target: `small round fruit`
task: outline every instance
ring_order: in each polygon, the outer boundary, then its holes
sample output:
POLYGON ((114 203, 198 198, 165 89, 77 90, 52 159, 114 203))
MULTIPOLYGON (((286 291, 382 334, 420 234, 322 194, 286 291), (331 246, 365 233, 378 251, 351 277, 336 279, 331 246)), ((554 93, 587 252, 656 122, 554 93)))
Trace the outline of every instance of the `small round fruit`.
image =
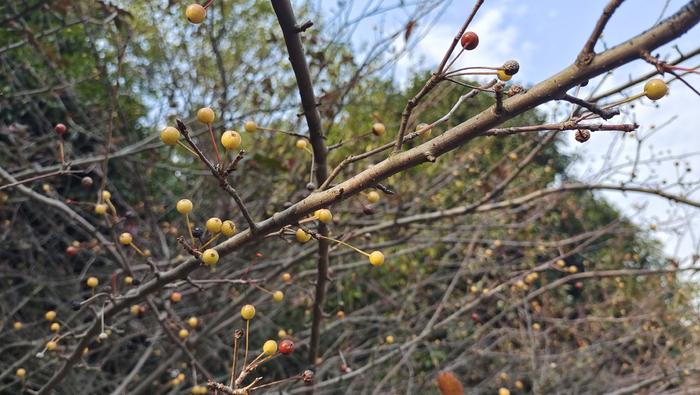
POLYGON ((380 136, 384 134, 386 129, 384 124, 382 123, 374 123, 372 127, 372 133, 377 136, 380 136))
POLYGON ((139 305, 132 305, 130 308, 130 312, 133 316, 137 316, 141 314, 141 309, 139 305))
POLYGON ((193 316, 189 318, 188 318, 187 322, 188 324, 191 328, 195 328, 198 326, 199 322, 198 318, 193 316))
POLYGON ((56 322, 55 322, 50 325, 50 331, 54 332, 58 332, 60 329, 60 324, 56 322))
POLYGON ((106 201, 111 199, 111 192, 110 192, 107 190, 103 190, 102 193, 102 199, 106 201))
POLYGON ((666 83, 660 79, 656 78, 648 81, 644 86, 644 95, 651 100, 655 101, 660 99, 666 95, 668 91, 668 87, 666 83))
POLYGON ((276 353, 278 348, 277 342, 273 340, 268 340, 264 343, 263 348, 263 352, 268 355, 272 355, 276 353))
POLYGON ((180 302, 182 299, 182 294, 179 292, 173 292, 170 296, 170 300, 173 302, 180 302))
POLYGON ((281 275, 281 280, 285 282, 290 282, 292 277, 290 273, 286 272, 281 275))
POLYGON ((302 243, 302 244, 307 242, 311 239, 311 235, 304 231, 303 229, 299 228, 297 230, 295 235, 298 242, 302 243))
POLYGON ((370 263, 374 266, 379 266, 383 264, 385 259, 383 253, 379 251, 374 251, 369 255, 369 259, 370 263))
POLYGON ((207 107, 203 107, 198 110, 196 116, 197 120, 202 123, 209 124, 210 124, 214 121, 215 117, 215 113, 214 112, 211 108, 207 107))
POLYGON ((217 263, 219 259, 219 255, 217 251, 213 249, 206 249, 202 254, 202 258, 201 256, 202 262, 206 265, 213 265, 217 263))
POLYGON ((332 222, 333 217, 331 211, 328 209, 320 209, 315 211, 314 215, 320 222, 328 224, 328 223, 332 222))
POLYGON ((223 133, 221 137, 221 142, 224 147, 228 150, 234 150, 238 149, 241 145, 241 135, 237 132, 232 130, 228 130, 223 133))
POLYGON ((22 379, 26 376, 26 370, 23 368, 18 368, 16 371, 16 376, 22 379))
POLYGON ((294 350, 294 342, 290 340, 286 339, 280 342, 278 348, 280 353, 284 355, 288 355, 292 353, 294 350))
POLYGON ((479 42, 479 38, 477 34, 473 32, 469 31, 470 32, 465 32, 462 36, 460 40, 460 42, 462 46, 465 50, 473 50, 478 46, 479 42))
POLYGON ((387 344, 393 344, 394 342, 394 337, 391 335, 387 335, 389 336, 386 336, 385 340, 387 344))
POLYGON ((520 380, 516 380, 514 384, 515 388, 519 390, 522 390, 524 387, 524 385, 522 381, 520 380))
POLYGON ((236 232, 236 227, 234 222, 230 220, 224 220, 222 224, 221 229, 221 233, 222 233, 227 237, 232 237, 236 232))
POLYGON ((296 141, 296 147, 299 149, 306 149, 307 147, 307 141, 304 139, 300 139, 296 141))
POLYGON ((52 351, 56 349, 58 345, 55 341, 50 341, 46 343, 46 348, 48 351, 52 351))
POLYGON ((60 123, 59 123, 55 125, 54 130, 58 135, 62 136, 66 133, 67 129, 67 128, 64 124, 60 123))
POLYGON ((339 310, 336 314, 336 317, 340 320, 344 319, 345 317, 345 312, 343 310, 339 310))
POLYGON ((188 337, 189 336, 189 332, 188 330, 183 328, 184 329, 180 329, 178 336, 182 339, 184 339, 188 337))
POLYGON ((76 247, 71 245, 72 246, 68 246, 65 250, 66 255, 72 257, 77 255, 79 251, 79 248, 76 247))
POLYGON ((45 313, 45 319, 48 321, 52 321, 55 319, 56 319, 57 314, 55 311, 51 310, 45 313))
POLYGON ((161 132, 160 137, 163 143, 167 145, 174 145, 178 143, 180 136, 179 130, 174 127, 169 126, 164 128, 161 132))
POLYGON ((418 123, 420 124, 416 125, 416 132, 421 131, 421 134, 426 135, 430 135, 432 131, 432 128, 429 128, 430 125, 426 123, 418 123))
POLYGON ((253 132, 257 131, 257 124, 253 121, 249 121, 251 120, 244 122, 244 130, 249 133, 253 133, 253 132))
POLYGON ((132 243, 133 239, 132 235, 130 233, 126 232, 123 233, 119 235, 119 242, 123 245, 129 245, 132 243))
POLYGON ((189 22, 195 24, 199 24, 203 22, 205 18, 206 14, 206 9, 202 5, 198 4, 190 4, 186 9, 186 16, 189 22))
POLYGON ((124 279, 124 283, 127 285, 132 285, 134 281, 134 278, 131 276, 126 276, 124 279))
POLYGON ((193 203, 188 199, 182 199, 177 202, 176 207, 177 211, 181 214, 187 214, 192 211, 193 207, 193 203))
POLYGON ((370 191, 367 196, 368 201, 371 203, 377 203, 380 199, 380 195, 378 192, 374 191, 370 191))
POLYGON ((13 324, 13 329, 15 330, 19 330, 23 328, 23 326, 22 322, 18 321, 15 321, 13 324))
POLYGON ((216 217, 212 217, 207 220, 206 225, 207 230, 211 233, 215 234, 221 232, 221 229, 223 224, 222 220, 216 217))
POLYGON ((532 326, 533 330, 538 331, 541 329, 541 325, 538 323, 533 323, 532 326))
POLYGON ((279 329, 278 332, 278 337, 282 339, 286 338, 287 336, 287 332, 283 329, 279 329))
POLYGON ((504 387, 500 387, 498 393, 500 395, 510 395, 510 391, 506 388, 504 387))
POLYGON ((106 204, 102 203, 99 203, 95 205, 94 212, 99 215, 103 215, 106 214, 108 207, 106 204))
POLYGON ((254 306, 249 304, 242 306, 241 313, 241 317, 245 320, 251 320, 255 315, 256 311, 254 306))
POLYGON ((277 302, 281 302, 284 298, 284 294, 283 292, 278 290, 273 293, 273 300, 277 302))
POLYGON ((512 77, 512 76, 507 74, 503 69, 499 69, 496 73, 499 80, 504 81, 509 81, 512 77))
POLYGON ((88 188, 92 187, 93 183, 94 182, 92 178, 88 176, 86 176, 81 179, 81 185, 86 188, 88 188))
POLYGON ((99 284, 99 280, 95 277, 89 277, 86 281, 86 285, 90 288, 94 288, 98 286, 99 284))

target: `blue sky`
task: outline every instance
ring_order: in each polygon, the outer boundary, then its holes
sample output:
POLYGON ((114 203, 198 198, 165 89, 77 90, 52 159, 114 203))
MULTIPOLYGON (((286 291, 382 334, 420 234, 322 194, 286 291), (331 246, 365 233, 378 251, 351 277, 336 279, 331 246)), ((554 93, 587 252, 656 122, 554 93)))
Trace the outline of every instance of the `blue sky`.
MULTIPOLYGON (((481 36, 479 47, 462 58, 457 65, 484 65, 497 66, 509 59, 517 59, 522 67, 513 81, 527 86, 537 83, 572 63, 588 36, 608 0, 487 0, 470 28, 481 36)), ((637 170, 638 178, 659 186, 662 179, 676 180, 678 168, 685 169, 687 161, 693 171, 684 176, 688 180, 697 180, 700 175, 700 156, 692 155, 677 168, 671 160, 658 162, 652 159, 670 155, 688 155, 700 150, 700 98, 678 82, 672 85, 670 94, 655 105, 640 102, 635 110, 616 118, 613 122, 636 122, 642 125, 636 136, 646 139, 640 155, 650 163, 637 170), (668 123, 666 127, 657 131, 652 126, 668 123)), ((606 197, 645 228, 656 223, 659 230, 653 235, 663 241, 667 253, 686 258, 700 248, 700 236, 693 233, 694 229, 700 230, 699 210, 670 204, 662 199, 636 194, 604 193, 606 197)), ((436 7, 431 15, 437 22, 431 25, 425 17, 416 30, 421 39, 406 57, 402 58, 393 72, 399 82, 414 68, 434 68, 471 9, 474 1, 452 1, 444 8, 436 7)), ((575 143, 572 135, 567 149, 583 156, 585 160, 573 170, 581 179, 592 182, 604 180, 623 180, 629 177, 630 167, 623 166, 635 156, 637 145, 634 138, 621 139, 619 135, 598 133, 585 144, 575 143), (621 166, 621 172, 613 175, 603 175, 598 172, 607 163, 621 166)), ((685 0, 671 0, 664 13, 665 0, 626 0, 605 29, 603 39, 608 46, 613 46, 653 26, 662 14, 667 17, 685 4, 685 0)), ((406 12, 397 10, 368 19, 354 34, 353 41, 359 50, 378 35, 377 29, 401 28, 407 20, 406 12)), ((652 69, 646 63, 638 61, 619 69, 605 80, 605 86, 613 86, 652 69)), ((674 43, 683 51, 694 50, 700 43, 700 27, 696 27, 674 43)), ((358 0, 354 2, 354 10, 358 11, 368 4, 392 5, 399 1, 358 0)), ((678 55, 670 45, 658 51, 663 57, 673 58, 678 55)), ((334 7, 335 1, 322 1, 322 7, 329 13, 334 7)), ((696 87, 700 87, 700 78, 696 75, 687 79, 696 87)), ((700 63, 700 58, 683 65, 694 67, 700 63)), ((700 201, 700 194, 693 191, 688 196, 700 201)), ((557 107, 549 105, 542 109, 552 112, 557 107)), ((404 45, 402 38, 395 41, 397 46, 404 45)), ((635 87, 629 93, 640 91, 642 87, 635 87)), ((594 80, 588 87, 597 85, 594 80)))

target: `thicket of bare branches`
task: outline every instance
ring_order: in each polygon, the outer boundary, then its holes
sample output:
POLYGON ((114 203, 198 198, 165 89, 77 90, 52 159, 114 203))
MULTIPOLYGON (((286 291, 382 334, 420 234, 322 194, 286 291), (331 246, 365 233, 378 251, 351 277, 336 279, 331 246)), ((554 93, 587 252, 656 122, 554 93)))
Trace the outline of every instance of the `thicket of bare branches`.
MULTIPOLYGON (((339 4, 333 18, 314 2, 210 0, 197 7, 166 1, 137 1, 121 4, 37 0, 0 6, 0 238, 1 322, 0 393, 55 393, 340 393, 692 393, 699 390, 697 349, 700 339, 694 280, 697 257, 668 257, 654 238, 656 223, 644 226, 619 212, 599 192, 643 195, 697 210, 696 182, 680 156, 643 157, 645 136, 664 132, 665 125, 637 125, 633 106, 663 100, 667 89, 694 91, 698 70, 690 65, 700 48, 682 48, 672 56, 659 50, 700 23, 700 0, 693 0, 644 32, 630 32, 628 40, 600 51, 597 42, 622 0, 611 0, 595 26, 571 65, 532 87, 518 84, 518 59, 492 65, 455 66, 480 47, 470 27, 490 2, 477 0, 464 9, 464 21, 435 70, 416 72, 403 88, 386 75, 439 20, 444 1, 428 0, 408 4, 368 1, 357 17, 352 2, 339 4), (602 134, 616 133, 640 146, 635 159, 605 163, 595 181, 576 179, 570 169, 582 160, 563 151, 563 139, 585 142, 602 134), (373 42, 354 47, 353 34, 370 20, 402 7, 405 20, 394 32, 379 28, 373 42), (632 61, 646 64, 649 72, 609 91, 595 88, 601 77, 632 61), (663 162, 677 162, 678 172, 675 180, 639 179, 635 174, 663 162), (556 115, 546 114, 540 105, 557 102, 565 106, 556 115)), ((691 233, 676 216, 662 225, 691 233)))

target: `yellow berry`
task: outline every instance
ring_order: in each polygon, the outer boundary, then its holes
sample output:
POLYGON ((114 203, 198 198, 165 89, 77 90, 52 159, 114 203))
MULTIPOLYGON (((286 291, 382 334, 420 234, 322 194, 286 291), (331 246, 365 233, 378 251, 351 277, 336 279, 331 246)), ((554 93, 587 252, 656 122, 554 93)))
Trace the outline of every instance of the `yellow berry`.
POLYGON ((372 133, 377 136, 380 136, 384 134, 385 132, 385 125, 382 123, 374 123, 372 126, 372 133))
POLYGON ((177 202, 176 207, 177 211, 181 214, 187 214, 192 211, 193 207, 193 203, 188 199, 182 199, 177 202))
POLYGON ((257 124, 253 121, 249 121, 251 120, 244 122, 244 128, 246 132, 251 133, 255 132, 257 129, 257 124))
POLYGON ((53 321, 56 318, 57 314, 55 311, 51 310, 45 313, 45 319, 49 321, 53 321))
POLYGON ((383 264, 384 262, 384 256, 382 252, 378 251, 374 251, 369 255, 369 259, 370 263, 374 266, 379 266, 383 264))
POLYGON ((573 266, 569 266, 567 269, 568 272, 574 274, 572 273, 577 273, 578 269, 577 267, 572 265, 573 266))
POLYGON ((23 368, 18 368, 16 371, 16 376, 20 378, 24 378, 26 375, 26 370, 23 368))
POLYGON ((277 350, 277 342, 273 340, 268 340, 264 343, 263 348, 263 352, 268 355, 276 354, 277 350))
POLYGON ((314 216, 321 222, 326 223, 326 224, 331 222, 333 218, 331 211, 327 209, 320 209, 315 211, 314 216))
POLYGON ((507 388, 501 387, 498 392, 499 395, 510 395, 510 391, 507 388))
POLYGON ((16 321, 13 323, 13 327, 15 330, 19 330, 23 328, 23 326, 22 322, 18 321, 16 321))
POLYGON ((251 320, 255 315, 256 311, 254 306, 249 304, 242 306, 241 313, 241 317, 245 320, 251 320))
POLYGON ((124 278, 124 282, 126 285, 130 285, 133 284, 133 280, 134 280, 132 276, 127 276, 124 278))
POLYGON ((224 132, 221 137, 221 142, 224 147, 228 150, 234 150, 238 149, 241 145, 241 137, 239 133, 233 130, 229 130, 224 132))
POLYGON ((139 305, 132 305, 130 308, 130 312, 133 316, 137 316, 140 315, 141 311, 141 309, 139 305))
POLYGON ((336 317, 340 320, 344 319, 345 318, 345 314, 344 311, 340 310, 336 313, 336 317))
POLYGON ((163 143, 167 145, 174 145, 178 143, 180 136, 179 130, 174 127, 168 126, 161 131, 160 136, 163 143))
POLYGON ((96 214, 101 215, 105 214, 106 213, 108 208, 107 204, 100 203, 95 205, 95 209, 94 210, 96 214))
POLYGON ((198 326, 199 322, 198 318, 193 316, 187 320, 188 325, 192 328, 196 328, 198 326))
POLYGON ((126 232, 123 233, 119 235, 119 242, 124 245, 129 245, 132 243, 133 239, 132 235, 130 233, 126 232))
POLYGON ((196 116, 197 120, 202 123, 209 124, 210 124, 214 121, 215 117, 215 113, 214 112, 211 108, 207 107, 203 107, 198 110, 196 116))
POLYGON ((214 234, 219 233, 221 230, 223 224, 221 219, 220 219, 216 217, 211 217, 213 218, 208 219, 206 223, 206 227, 208 231, 214 234))
POLYGON ((279 329, 278 332, 278 336, 279 338, 283 338, 287 337, 287 332, 283 329, 279 329))
POLYGON ((205 18, 206 14, 206 9, 202 5, 198 4, 190 4, 186 9, 186 16, 189 22, 195 24, 199 24, 203 22, 205 18))
POLYGON ((303 229, 299 228, 297 230, 295 235, 298 242, 302 243, 302 244, 307 242, 311 239, 311 235, 304 231, 303 229))
POLYGON ((184 329, 180 329, 178 336, 182 339, 184 339, 188 337, 189 336, 189 332, 188 330, 183 328, 184 329))
POLYGON ((541 325, 538 323, 533 323, 532 326, 533 330, 538 331, 541 329, 541 325))
POLYGON ((224 235, 224 236, 229 237, 233 236, 236 232, 236 227, 234 222, 230 220, 224 220, 222 224, 221 229, 221 233, 225 234, 224 235))
POLYGON ((385 340, 387 344, 393 344, 394 342, 394 337, 391 335, 387 335, 389 336, 386 336, 385 340))
POLYGON ((303 139, 300 139, 296 141, 296 147, 299 149, 306 149, 307 145, 307 141, 303 139))
POLYGON ((668 86, 663 80, 659 79, 651 79, 645 84, 644 89, 644 95, 651 100, 658 100, 666 95, 668 91, 668 86))
POLYGON ((291 279, 291 274, 287 272, 286 272, 281 275, 281 280, 285 282, 289 282, 291 279))
POLYGON ((516 380, 518 381, 515 381, 514 385, 516 389, 521 390, 524 388, 524 385, 522 381, 520 380, 516 380))
POLYGON ((371 203, 377 203, 380 199, 380 195, 378 192, 374 191, 370 191, 367 196, 368 201, 371 203))
POLYGON ((284 294, 283 292, 278 290, 273 293, 273 300, 277 302, 281 302, 284 298, 284 294))
POLYGON ((94 288, 98 286, 99 285, 99 281, 98 278, 94 277, 89 277, 86 281, 86 285, 90 288, 94 288))
POLYGON ((111 198, 111 193, 109 191, 105 190, 102 191, 102 196, 103 200, 110 200, 111 198))
POLYGON ((204 264, 207 265, 213 265, 217 263, 219 259, 219 255, 217 251, 213 249, 207 249, 202 253, 202 257, 201 258, 204 264))
POLYGON ((497 71, 497 76, 499 80, 504 81, 509 81, 512 77, 512 75, 508 75, 504 70, 500 69, 498 70, 497 71))
POLYGON ((171 301, 174 302, 180 302, 182 299, 182 294, 179 292, 173 292, 170 297, 171 301))
POLYGON ((563 259, 558 259, 555 263, 558 267, 563 268, 567 265, 563 259))
POLYGON ((48 351, 52 351, 56 349, 58 345, 55 341, 50 341, 46 343, 46 348, 48 351))

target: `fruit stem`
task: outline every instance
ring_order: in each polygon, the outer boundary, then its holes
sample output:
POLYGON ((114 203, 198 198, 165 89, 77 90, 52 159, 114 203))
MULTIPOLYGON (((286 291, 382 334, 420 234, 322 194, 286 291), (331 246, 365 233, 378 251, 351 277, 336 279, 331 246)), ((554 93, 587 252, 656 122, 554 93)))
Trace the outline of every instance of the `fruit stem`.
POLYGON ((208 246, 211 243, 217 239, 221 234, 222 233, 217 233, 217 234, 213 236, 204 244, 199 248, 204 248, 208 246))
POLYGON ((605 109, 609 109, 609 108, 621 105, 635 100, 640 98, 644 96, 646 94, 643 92, 636 94, 620 101, 612 103, 602 108, 605 109))
POLYGON ((191 237, 192 245, 193 247, 195 244, 195 240, 192 232, 192 228, 190 223, 188 214, 185 214, 186 224, 190 237, 191 237))
POLYGON ((249 340, 249 334, 250 320, 246 320, 245 344, 244 358, 243 365, 243 369, 245 370, 247 363, 248 350, 249 340))
POLYGON ((63 165, 65 164, 64 153, 64 146, 63 137, 61 137, 59 141, 59 152, 61 165, 63 165))
POLYGON ((140 255, 144 257, 146 257, 146 254, 140 249, 132 242, 129 245, 140 255))
POLYGON ((212 143, 214 147, 217 158, 219 165, 221 162, 221 158, 216 141, 214 137, 212 126, 212 125, 210 122, 208 125, 208 128, 212 143))
POLYGON ((370 254, 364 251, 345 242, 335 239, 318 234, 314 235, 318 238, 320 238, 335 242, 337 243, 348 247, 368 257, 370 256, 370 254))
POLYGON ((182 147, 192 154, 193 155, 198 158, 198 156, 193 150, 188 147, 183 143, 180 141, 176 142, 182 147))

